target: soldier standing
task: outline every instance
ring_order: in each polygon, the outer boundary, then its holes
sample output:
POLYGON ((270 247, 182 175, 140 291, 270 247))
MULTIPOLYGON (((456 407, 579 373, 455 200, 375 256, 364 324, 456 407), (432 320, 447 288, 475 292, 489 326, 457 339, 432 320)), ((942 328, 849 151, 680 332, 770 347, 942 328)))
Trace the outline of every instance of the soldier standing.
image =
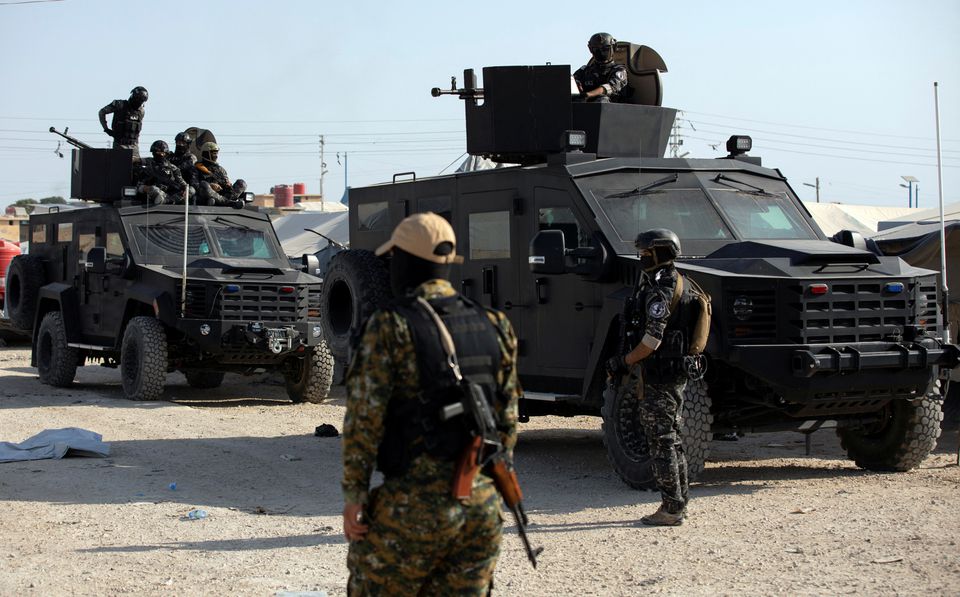
POLYGON ((219 146, 213 142, 205 142, 201 148, 201 160, 194 166, 198 173, 196 177, 198 202, 210 205, 228 205, 238 208, 243 208, 243 201, 239 198, 246 191, 246 184, 241 178, 232 184, 226 171, 218 162, 219 146))
POLYGON ((626 67, 613 61, 613 52, 616 41, 609 33, 595 33, 589 40, 588 47, 593 57, 588 63, 577 70, 573 76, 585 101, 595 101, 602 102, 619 101, 621 93, 628 83, 626 67))
POLYGON ((187 185, 182 176, 179 168, 166 158, 169 150, 167 143, 161 140, 157 140, 151 145, 150 150, 152 157, 142 161, 136 173, 139 183, 137 189, 140 194, 147 198, 148 203, 155 205, 167 203, 173 204, 182 202, 187 185))
POLYGON ((502 313, 484 309, 461 297, 449 282, 450 263, 461 263, 451 225, 435 213, 420 213, 404 219, 376 254, 389 256, 391 283, 396 299, 370 316, 356 342, 346 378, 347 398, 343 446, 344 533, 348 541, 349 594, 430 595, 488 595, 498 556, 502 533, 500 498, 490 476, 477 473, 469 499, 456 500, 452 490, 456 461, 471 440, 461 417, 447 421, 440 419, 441 408, 451 400, 450 366, 440 338, 439 328, 421 302, 428 302, 449 330, 464 378, 480 386, 498 421, 497 428, 511 458, 516 439, 519 389, 516 367, 517 341, 510 323, 502 313), (384 484, 368 491, 374 466, 384 474, 384 484))
POLYGON ((99 111, 99 119, 105 133, 113 138, 113 148, 127 148, 133 150, 135 159, 139 159, 139 137, 145 112, 143 107, 148 98, 148 92, 143 86, 137 86, 132 90, 129 100, 116 99, 99 111), (106 115, 113 113, 112 128, 108 127, 106 121, 106 115))
POLYGON ((642 340, 627 355, 611 357, 607 365, 610 374, 618 377, 634 366, 641 366, 642 386, 636 389, 643 392, 639 402, 640 420, 651 454, 654 475, 663 503, 655 513, 640 520, 646 525, 675 526, 682 524, 688 500, 687 464, 682 444, 681 431, 683 392, 688 376, 684 361, 690 338, 689 326, 693 318, 692 303, 682 297, 683 288, 689 288, 673 264, 680 251, 680 243, 676 233, 666 229, 652 229, 638 235, 635 245, 638 251, 643 272, 634 297, 636 308, 644 310, 638 319, 642 324, 642 340))

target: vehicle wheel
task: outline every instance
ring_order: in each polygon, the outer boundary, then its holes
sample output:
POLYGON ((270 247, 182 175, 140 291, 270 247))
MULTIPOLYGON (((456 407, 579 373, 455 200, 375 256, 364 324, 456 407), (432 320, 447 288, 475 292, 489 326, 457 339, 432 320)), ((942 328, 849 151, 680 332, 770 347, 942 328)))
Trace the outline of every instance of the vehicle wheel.
POLYGON ((8 317, 18 329, 29 330, 33 328, 40 288, 45 284, 45 275, 43 265, 39 257, 31 255, 17 255, 12 260, 6 280, 5 300, 8 317))
POLYGON ((350 249, 339 253, 332 258, 325 277, 321 295, 320 314, 327 345, 336 360, 347 364, 351 331, 359 328, 370 314, 385 303, 392 295, 389 278, 389 272, 385 263, 370 251, 350 249))
POLYGON ((940 426, 943 416, 941 408, 942 404, 938 387, 933 392, 922 399, 914 401, 899 399, 893 400, 886 405, 882 414, 882 420, 870 427, 842 428, 837 430, 843 448, 851 459, 861 468, 878 471, 906 471, 916 467, 934 450, 941 431, 940 426))
POLYGON ((226 372, 219 371, 201 370, 192 369, 194 370, 183 370, 183 373, 189 385, 194 388, 203 389, 210 389, 219 387, 222 383, 226 372))
POLYGON ((320 403, 329 396, 334 373, 334 358, 327 348, 326 343, 322 341, 303 358, 294 359, 294 363, 284 371, 287 393, 292 402, 297 403, 305 402, 320 403))
POLYGON ((158 320, 149 316, 136 316, 129 321, 123 335, 121 350, 120 365, 123 389, 127 398, 133 400, 159 400, 163 393, 167 370, 167 339, 162 326, 158 320))
POLYGON ((72 383, 75 377, 79 361, 79 349, 68 347, 65 328, 60 312, 49 312, 44 316, 38 331, 36 348, 37 366, 41 383, 58 387, 67 387, 72 383))
MULTIPOLYGON (((602 408, 604 442, 606 446, 608 458, 618 476, 629 486, 638 489, 656 489, 656 482, 653 474, 652 463, 646 437, 639 423, 639 402, 632 388, 638 381, 631 374, 616 392, 609 389, 604 392, 604 404, 602 408)), ((691 482, 703 471, 708 451, 712 418, 710 411, 711 402, 707 390, 707 383, 702 381, 688 382, 684 392, 682 438, 688 465, 688 477, 691 482)))

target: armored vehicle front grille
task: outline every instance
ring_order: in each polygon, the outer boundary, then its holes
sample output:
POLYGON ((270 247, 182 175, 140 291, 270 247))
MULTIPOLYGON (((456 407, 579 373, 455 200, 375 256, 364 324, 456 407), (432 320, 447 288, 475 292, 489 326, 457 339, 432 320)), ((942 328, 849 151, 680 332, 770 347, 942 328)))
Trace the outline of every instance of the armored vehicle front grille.
POLYGON ((785 287, 785 314, 786 336, 790 342, 802 344, 831 343, 847 343, 880 341, 901 335, 905 326, 915 322, 916 298, 921 290, 915 282, 884 279, 874 280, 828 281, 827 290, 822 294, 812 294, 810 282, 790 284, 785 287), (890 290, 888 284, 903 282, 903 290, 896 292, 890 290))
POLYGON ((919 289, 917 310, 918 318, 918 324, 923 327, 926 332, 938 333, 940 324, 937 306, 938 302, 937 282, 935 276, 919 279, 919 289))
POLYGON ((727 309, 727 329, 731 330, 733 338, 738 342, 762 342, 774 341, 777 337, 777 317, 775 296, 775 290, 771 288, 760 290, 734 290, 727 293, 726 304, 732 306, 727 309))
POLYGON ((217 304, 221 319, 225 321, 266 321, 292 323, 306 317, 307 287, 295 287, 294 291, 289 293, 280 292, 281 285, 239 284, 239 292, 219 292, 217 304))
MULTIPOLYGON (((207 304, 206 285, 201 283, 195 283, 187 282, 185 310, 185 318, 205 318, 210 316, 210 306, 207 304)), ((179 306, 182 296, 182 285, 178 284, 175 300, 179 306)))

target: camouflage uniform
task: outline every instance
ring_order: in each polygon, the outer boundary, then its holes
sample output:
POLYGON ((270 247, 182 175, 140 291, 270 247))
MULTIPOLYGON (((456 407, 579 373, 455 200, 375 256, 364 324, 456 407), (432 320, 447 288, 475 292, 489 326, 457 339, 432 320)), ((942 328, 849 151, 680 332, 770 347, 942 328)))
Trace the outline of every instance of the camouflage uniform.
POLYGON ((578 69, 573 76, 583 92, 589 91, 601 86, 605 88, 607 94, 594 100, 602 102, 609 101, 615 102, 620 101, 620 94, 628 83, 626 67, 615 62, 601 63, 592 59, 588 64, 578 69))
POLYGON ((216 162, 206 161, 195 163, 198 203, 210 205, 229 205, 237 201, 239 196, 245 189, 245 184, 242 191, 239 187, 240 181, 232 185, 225 169, 216 162), (214 190, 210 184, 216 183, 221 187, 219 192, 214 190))
MULTIPOLYGON (((671 318, 670 304, 680 275, 672 263, 653 272, 649 277, 650 281, 641 287, 636 304, 643 307, 645 316, 644 338, 661 342, 656 351, 639 363, 643 374, 642 398, 639 402, 640 422, 647 440, 652 459, 653 470, 664 508, 671 514, 681 513, 685 508, 688 498, 687 464, 682 444, 681 433, 683 394, 687 378, 683 370, 681 349, 671 344, 671 339, 679 330, 678 317, 671 318)), ((684 308, 682 303, 678 303, 676 309, 684 308)))
MULTIPOLYGON (((351 542, 348 557, 350 595, 486 595, 490 587, 500 548, 502 518, 500 498, 491 479, 482 473, 475 477, 471 499, 462 502, 452 497, 451 486, 456 462, 439 460, 425 453, 414 458, 405 474, 390 478, 368 493, 369 482, 384 433, 384 422, 390 400, 418 400, 420 386, 419 371, 410 328, 406 320, 395 311, 379 310, 368 319, 346 376, 348 399, 344 423, 343 458, 344 466, 343 489, 345 503, 365 503, 364 518, 370 530, 362 541, 351 542)), ((509 322, 503 314, 491 311, 486 314, 497 328, 501 358, 497 384, 508 401, 504 405, 495 400, 498 417, 505 431, 501 438, 510 455, 516 442, 517 402, 520 393, 516 368, 517 341, 509 322)), ((437 279, 422 283, 414 292, 428 300, 457 295, 448 281, 437 279)))
POLYGON ((111 130, 113 131, 113 148, 128 148, 133 150, 135 158, 139 156, 139 137, 145 112, 143 105, 134 108, 128 100, 117 99, 102 108, 99 113, 102 119, 106 114, 113 114, 111 130))
POLYGON ((159 161, 154 158, 147 158, 142 160, 136 172, 138 183, 138 192, 146 196, 151 204, 176 203, 182 203, 183 195, 187 185, 178 167, 168 160, 159 161))

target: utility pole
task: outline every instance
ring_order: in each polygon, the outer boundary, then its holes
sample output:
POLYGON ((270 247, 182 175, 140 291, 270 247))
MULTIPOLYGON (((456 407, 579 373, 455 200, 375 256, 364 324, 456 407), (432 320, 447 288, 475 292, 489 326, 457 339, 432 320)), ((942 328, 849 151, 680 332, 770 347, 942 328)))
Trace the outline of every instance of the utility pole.
POLYGON ((920 182, 917 178, 911 175, 904 175, 900 177, 909 184, 905 185, 899 185, 908 189, 908 207, 916 207, 915 202, 913 196, 913 190, 914 184, 920 182))
POLYGON ((805 185, 816 189, 816 202, 819 203, 820 201, 820 181, 818 176, 814 179, 816 184, 806 183, 802 183, 805 185))
POLYGON ((323 188, 324 188, 324 176, 327 172, 327 166, 325 162, 324 156, 325 142, 324 135, 319 135, 320 157, 320 174, 319 183, 320 187, 321 209, 323 209, 324 201, 325 200, 323 188))
POLYGON ((670 139, 670 151, 671 157, 675 158, 680 157, 679 155, 680 149, 683 144, 682 136, 680 133, 680 125, 684 111, 678 111, 677 116, 674 121, 671 132, 670 139))

